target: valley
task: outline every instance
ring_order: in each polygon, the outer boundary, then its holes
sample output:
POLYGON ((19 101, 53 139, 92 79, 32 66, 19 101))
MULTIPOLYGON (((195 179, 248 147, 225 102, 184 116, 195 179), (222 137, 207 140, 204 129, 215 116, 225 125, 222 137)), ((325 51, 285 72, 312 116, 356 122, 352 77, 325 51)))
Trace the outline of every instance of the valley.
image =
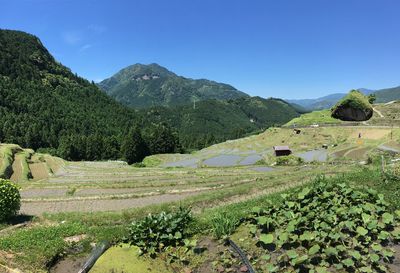
MULTIPOLYGON (((64 237, 85 234, 84 242, 96 241, 119 237, 133 218, 140 218, 149 212, 155 212, 180 206, 190 206, 194 214, 200 219, 212 219, 213 215, 234 206, 240 207, 239 215, 246 213, 247 209, 260 200, 267 200, 277 195, 309 185, 317 177, 321 175, 331 179, 342 176, 353 176, 363 169, 372 171, 379 154, 392 157, 400 152, 400 128, 383 126, 338 126, 302 127, 300 133, 296 133, 292 128, 270 128, 263 133, 214 145, 191 154, 173 154, 153 155, 145 158, 141 166, 129 166, 124 161, 72 162, 10 144, 0 144, 2 170, 6 170, 2 175, 16 182, 20 189, 22 199, 21 214, 35 219, 28 222, 28 226, 5 235, 0 235, 0 248, 4 249, 10 240, 27 240, 19 237, 26 233, 27 238, 42 229, 54 232, 58 235, 46 243, 47 254, 42 257, 44 249, 37 247, 28 254, 28 247, 17 247, 25 254, 19 255, 13 246, 9 244, 6 261, 0 254, 0 260, 9 267, 20 268, 32 272, 43 268, 43 264, 57 252, 54 244, 64 237), (294 156, 303 160, 288 164, 277 164, 271 147, 276 145, 288 145, 292 150, 294 156), (28 260, 30 265, 23 266, 28 260), (328 147, 322 148, 325 143, 328 147)), ((236 239, 243 235, 231 235, 236 239)), ((388 113, 381 107, 377 106, 384 113, 388 113)), ((69 245, 65 240, 63 248, 69 245)))
MULTIPOLYGON (((302 166, 274 166, 276 158, 272 146, 288 145, 294 156, 301 158, 303 163, 308 169, 323 173, 332 165, 343 166, 367 160, 380 152, 400 153, 400 146, 396 140, 400 138, 400 128, 396 126, 375 125, 396 121, 389 113, 397 113, 398 102, 374 106, 383 113, 384 117, 376 116, 365 124, 356 125, 350 123, 326 127, 322 124, 315 128, 296 122, 300 126, 299 133, 292 129, 295 119, 282 128, 270 128, 259 134, 214 145, 190 154, 164 154, 148 156, 143 161, 142 166, 134 167, 127 165, 124 161, 84 162, 71 162, 46 154, 36 153, 30 149, 22 149, 19 145, 7 144, 0 144, 1 171, 0 175, 5 178, 9 178, 21 187, 22 205, 22 213, 40 215, 45 212, 51 213, 81 211, 88 212, 121 210, 155 204, 181 200, 187 197, 227 192, 227 197, 233 196, 245 187, 251 186, 251 193, 266 185, 257 181, 257 178, 276 186, 279 180, 280 174, 290 167, 299 176, 302 172, 302 166)), ((316 120, 310 120, 309 125, 316 124, 316 120)))
MULTIPOLYGON (((312 99, 284 100, 280 96, 316 93, 315 89, 333 88, 358 83, 394 85, 389 72, 382 69, 382 77, 375 83, 354 67, 355 60, 335 72, 332 60, 296 53, 316 45, 304 47, 297 41, 286 43, 286 36, 256 44, 262 46, 280 44, 275 50, 244 50, 247 46, 234 36, 227 40, 229 32, 196 40, 196 28, 187 28, 179 39, 166 30, 173 18, 151 24, 166 13, 156 5, 150 8, 155 13, 144 20, 136 19, 144 10, 138 5, 128 10, 135 21, 126 25, 136 32, 131 44, 120 37, 120 28, 107 32, 108 28, 91 24, 76 31, 61 29, 49 35, 45 26, 34 33, 48 33, 42 41, 35 35, 16 30, 0 29, 0 273, 256 273, 393 273, 400 272, 400 87, 373 90, 362 88, 312 99), (196 57, 202 49, 212 49, 220 38, 229 49, 213 53, 211 58, 196 57), (90 73, 91 82, 60 63, 54 56, 90 73), (332 71, 307 72, 307 65, 296 64, 302 59, 311 61, 316 68, 329 67, 332 71), (158 64, 154 60, 165 62, 176 70, 199 78, 182 76, 158 64), (242 87, 203 78, 203 75, 229 80, 242 87), (140 35, 157 34, 141 45, 140 35), (199 51, 185 52, 186 42, 199 51), (258 90, 247 94, 240 87, 258 90), (359 79, 353 69, 366 77, 359 79), (156 33, 162 27, 165 36, 156 33), (294 44, 297 51, 287 50, 294 44), (134 63, 151 60, 150 64, 134 63), (171 36, 170 44, 162 44, 171 36), (239 45, 237 52, 229 50, 239 45)), ((114 9, 100 15, 111 24, 119 21, 108 16, 114 9)), ((233 18, 241 24, 237 31, 249 20, 240 15, 233 18)), ((250 34, 244 41, 253 47, 250 34)), ((218 18, 225 16, 225 9, 218 12, 218 18)), ((209 31, 219 28, 219 24, 213 24, 209 31)), ((201 25, 209 22, 201 18, 201 25)))

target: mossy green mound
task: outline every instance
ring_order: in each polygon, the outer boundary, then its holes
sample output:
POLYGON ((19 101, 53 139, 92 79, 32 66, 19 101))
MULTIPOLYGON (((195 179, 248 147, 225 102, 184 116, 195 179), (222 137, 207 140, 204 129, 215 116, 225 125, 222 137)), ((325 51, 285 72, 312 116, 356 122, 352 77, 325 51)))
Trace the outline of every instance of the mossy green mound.
POLYGON ((90 272, 93 273, 123 272, 126 273, 166 273, 171 272, 162 261, 155 259, 146 258, 142 256, 139 256, 139 248, 135 246, 131 246, 128 244, 122 244, 117 246, 112 247, 108 250, 99 258, 90 272))
POLYGON ((341 100, 332 108, 331 112, 332 112, 331 116, 334 118, 346 121, 363 121, 368 120, 372 117, 373 111, 372 105, 369 102, 367 97, 357 90, 353 90, 341 100))
POLYGON ((317 124, 321 125, 326 124, 339 124, 342 122, 339 120, 331 117, 331 112, 328 110, 323 110, 319 111, 315 111, 308 113, 303 114, 299 117, 293 119, 284 125, 287 126, 308 126, 313 124, 317 124))

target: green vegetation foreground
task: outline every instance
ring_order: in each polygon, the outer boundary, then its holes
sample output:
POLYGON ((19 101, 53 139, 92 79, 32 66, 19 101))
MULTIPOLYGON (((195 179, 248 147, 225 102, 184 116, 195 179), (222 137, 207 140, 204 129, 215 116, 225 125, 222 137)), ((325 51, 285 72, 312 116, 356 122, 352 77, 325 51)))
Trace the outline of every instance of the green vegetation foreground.
MULTIPOLYGON (((9 267, 23 269, 28 272, 37 272, 44 270, 63 255, 68 254, 72 245, 79 246, 82 250, 90 251, 90 242, 98 242, 104 239, 117 243, 121 242, 122 238, 129 238, 129 227, 132 219, 141 219, 149 212, 156 213, 165 210, 170 212, 174 208, 173 204, 162 205, 130 210, 120 213, 75 213, 46 215, 35 219, 29 227, 0 234, 1 263, 9 267), (64 239, 84 234, 83 239, 75 243, 69 243, 64 239), (47 240, 42 240, 43 236, 47 240)), ((194 221, 185 232, 185 236, 191 240, 202 240, 201 238, 223 237, 232 233, 241 221, 251 215, 253 207, 268 208, 270 203, 292 205, 284 200, 279 192, 230 205, 222 206, 202 211, 202 207, 207 206, 213 198, 220 199, 220 196, 205 195, 185 200, 180 205, 190 205, 201 213, 195 215, 194 221), (216 221, 216 219, 227 219, 222 221, 216 221)), ((386 172, 384 177, 376 166, 356 167, 354 171, 347 174, 333 177, 326 180, 327 185, 333 185, 348 183, 356 188, 367 186, 385 194, 388 203, 385 212, 390 213, 400 206, 397 199, 400 189, 394 179, 397 179, 396 172, 386 172)), ((226 268, 240 262, 224 254, 225 260, 215 257, 214 269, 220 266, 226 268)), ((200 266, 196 254, 191 254, 193 247, 187 246, 190 250, 187 256, 189 266, 200 266)), ((186 262, 181 263, 173 259, 171 264, 164 260, 167 265, 178 270, 188 266, 186 262)), ((245 241, 240 240, 246 237, 235 234, 231 236, 242 248, 246 249, 245 241)), ((293 191, 297 192, 303 191, 302 195, 308 196, 302 187, 293 191)), ((385 216, 386 221, 392 221, 390 216, 385 216)), ((300 258, 293 253, 290 253, 292 257, 300 258)), ((358 200, 362 203, 363 198, 361 195, 358 200)), ((173 236, 181 237, 177 233, 173 236)), ((264 238, 267 242, 271 238, 264 238)), ((391 252, 384 252, 391 256, 391 252)), ((302 182, 307 182, 304 177, 302 182)), ((237 232, 243 232, 242 228, 237 232)), ((201 255, 202 259, 207 257, 201 255)), ((174 205, 179 206, 179 202, 174 205)))

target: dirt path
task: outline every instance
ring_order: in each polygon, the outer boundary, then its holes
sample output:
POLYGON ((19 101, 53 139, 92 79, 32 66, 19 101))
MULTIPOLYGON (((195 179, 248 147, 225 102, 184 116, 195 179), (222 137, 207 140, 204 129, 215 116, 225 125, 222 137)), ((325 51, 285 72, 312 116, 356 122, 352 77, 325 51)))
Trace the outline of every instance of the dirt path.
POLYGON ((373 111, 377 113, 381 118, 385 118, 384 117, 380 111, 375 108, 373 108, 373 111))
POLYGON ((52 201, 48 202, 44 201, 34 202, 23 202, 20 212, 21 214, 34 215, 40 215, 44 213, 75 212, 73 211, 86 212, 109 211, 118 211, 126 209, 142 207, 150 205, 182 200, 188 197, 202 193, 200 192, 189 192, 191 193, 168 194, 153 196, 139 198, 127 199, 95 200, 82 200, 66 201, 54 202, 52 201))

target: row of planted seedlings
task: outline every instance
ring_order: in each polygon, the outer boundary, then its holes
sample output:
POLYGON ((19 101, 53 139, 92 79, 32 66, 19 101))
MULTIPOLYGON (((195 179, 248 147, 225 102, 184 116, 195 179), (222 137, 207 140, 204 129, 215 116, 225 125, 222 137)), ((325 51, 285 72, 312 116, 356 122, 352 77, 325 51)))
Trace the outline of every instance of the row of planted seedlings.
POLYGON ((395 256, 395 250, 400 239, 400 211, 392 211, 389 203, 385 201, 384 196, 373 189, 355 188, 347 184, 320 177, 310 184, 285 193, 274 203, 265 198, 261 202, 263 206, 255 207, 247 212, 245 217, 238 218, 242 213, 226 210, 211 217, 204 230, 192 227, 199 222, 190 214, 190 209, 180 208, 174 212, 149 215, 144 219, 132 223, 125 241, 139 247, 143 256, 160 259, 170 266, 171 272, 181 272, 185 269, 189 272, 194 272, 208 261, 215 272, 251 272, 252 268, 257 272, 389 272, 389 264, 393 263, 395 256), (215 242, 220 247, 217 253, 210 253, 198 243, 206 237, 221 239, 215 242), (241 247, 251 264, 247 266, 243 263, 243 259, 228 245, 231 240, 241 247), (207 227, 211 227, 212 235, 210 231, 207 227))

